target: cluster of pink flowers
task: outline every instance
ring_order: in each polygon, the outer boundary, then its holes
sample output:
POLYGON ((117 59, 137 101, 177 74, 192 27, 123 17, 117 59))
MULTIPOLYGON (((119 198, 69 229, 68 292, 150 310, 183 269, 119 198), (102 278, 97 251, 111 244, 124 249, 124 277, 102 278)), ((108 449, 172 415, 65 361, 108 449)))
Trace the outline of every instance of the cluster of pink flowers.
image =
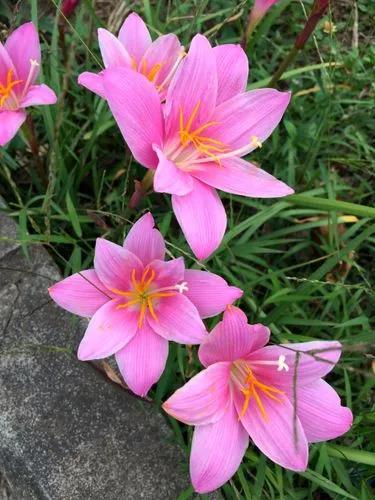
MULTIPOLYGON (((199 346, 198 355, 204 369, 173 394, 162 406, 173 417, 195 427, 190 458, 191 479, 196 492, 207 493, 223 485, 237 471, 250 440, 271 460, 292 471, 306 470, 308 459, 308 444, 338 437, 351 428, 352 412, 342 405, 336 391, 323 380, 340 359, 341 345, 335 341, 318 341, 267 346, 271 331, 262 324, 249 325, 244 313, 232 304, 243 296, 243 291, 210 272, 186 268, 182 257, 165 261, 166 247, 150 213, 145 213, 132 227, 121 246, 101 238, 97 238, 93 268, 79 272, 53 285, 49 290, 50 296, 62 308, 90 320, 78 350, 78 358, 84 361, 104 358, 114 355, 124 381, 135 394, 145 397, 162 375, 167 361, 169 341, 199 346), (209 334, 203 320, 224 313, 223 319, 209 334)), ((117 38, 105 29, 99 29, 99 43, 105 68, 98 74, 84 72, 79 78, 79 83, 106 100, 135 159, 152 172, 155 192, 171 194, 174 213, 193 252, 200 260, 208 257, 220 246, 226 227, 226 214, 216 188, 234 194, 253 197, 280 197, 292 193, 293 189, 242 157, 261 146, 281 120, 290 100, 290 93, 266 88, 247 92, 248 62, 245 52, 237 45, 211 46, 207 38, 199 34, 194 37, 187 54, 173 33, 152 40, 146 26, 138 15, 132 13, 125 21, 117 38)), ((34 104, 53 104, 57 97, 47 86, 35 84, 40 62, 40 48, 35 27, 30 22, 17 29, 0 48, 0 145, 8 143, 26 118, 24 108, 34 104)))
POLYGON ((47 105, 56 103, 56 94, 45 84, 36 85, 35 82, 40 70, 41 54, 38 33, 33 23, 26 23, 14 31, 9 37, 4 45, 0 43, 0 146, 3 146, 13 138, 26 119, 26 108, 36 105, 47 105))

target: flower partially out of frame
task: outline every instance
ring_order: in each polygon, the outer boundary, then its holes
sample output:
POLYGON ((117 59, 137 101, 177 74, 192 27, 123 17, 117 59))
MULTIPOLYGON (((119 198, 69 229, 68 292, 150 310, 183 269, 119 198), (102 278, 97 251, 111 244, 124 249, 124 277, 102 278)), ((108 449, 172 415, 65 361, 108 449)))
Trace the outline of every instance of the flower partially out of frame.
POLYGON ((251 10, 248 18, 247 29, 248 36, 254 29, 270 8, 280 0, 255 0, 254 4, 251 10))
POLYGON ((219 487, 231 478, 238 468, 245 453, 250 437, 254 444, 269 458, 283 467, 296 471, 306 470, 308 459, 308 444, 333 439, 347 432, 352 423, 352 413, 348 408, 341 406, 340 399, 335 390, 322 379, 333 369, 341 354, 341 344, 335 341, 317 341, 267 346, 270 333, 268 328, 260 324, 249 325, 244 312, 230 305, 225 312, 223 320, 217 325, 200 346, 199 359, 206 368, 173 394, 163 405, 164 410, 173 417, 187 424, 196 426, 193 437, 190 461, 190 472, 193 486, 198 493, 206 493, 219 487))
POLYGON ((0 43, 0 146, 7 144, 15 135, 24 122, 27 116, 25 108, 36 105, 50 105, 56 103, 56 94, 45 84, 36 85, 35 82, 39 73, 41 58, 41 53, 38 34, 34 24, 30 22, 22 25, 11 34, 4 45, 0 43))
MULTIPOLYGON (((121 67, 130 69, 143 75, 152 83, 162 99, 164 98, 172 77, 185 54, 176 35, 172 34, 162 35, 152 42, 150 34, 143 20, 135 13, 131 13, 125 20, 119 32, 118 38, 104 28, 98 28, 98 39, 102 57, 105 68, 121 67)), ((77 82, 105 99, 105 92, 103 85, 102 73, 97 74, 89 72, 83 72, 77 82)))
POLYGON ((168 89, 165 105, 161 103, 156 89, 144 76, 124 68, 113 68, 103 71, 105 93, 112 112, 128 145, 137 161, 147 168, 154 170, 154 191, 171 194, 173 210, 189 244, 198 259, 207 258, 221 243, 226 227, 227 220, 225 210, 215 188, 238 195, 267 198, 284 196, 293 193, 292 189, 263 170, 240 158, 262 145, 279 123, 290 100, 290 93, 269 89, 262 89, 245 92, 248 73, 248 60, 242 49, 234 45, 225 45, 213 48, 203 35, 195 35, 188 54, 181 63, 168 89))
POLYGON ((166 364, 168 353, 168 340, 185 344, 200 344, 207 333, 201 318, 211 317, 223 311, 226 306, 242 296, 242 291, 236 287, 228 286, 224 279, 214 274, 198 270, 185 270, 183 257, 164 262, 166 248, 162 235, 154 226, 153 217, 148 212, 133 226, 125 239, 123 247, 101 238, 97 238, 94 262, 94 268, 77 273, 53 285, 48 291, 55 302, 68 311, 91 319, 78 351, 78 359, 83 360, 101 359, 115 354, 117 363, 126 383, 133 392, 144 397, 150 388, 160 377, 166 364))

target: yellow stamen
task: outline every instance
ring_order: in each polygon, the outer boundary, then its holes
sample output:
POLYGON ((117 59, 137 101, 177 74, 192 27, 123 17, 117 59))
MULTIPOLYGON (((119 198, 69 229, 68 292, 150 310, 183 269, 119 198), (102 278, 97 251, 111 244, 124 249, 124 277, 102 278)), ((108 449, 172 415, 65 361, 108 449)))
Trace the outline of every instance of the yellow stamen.
POLYGON ((22 83, 22 80, 14 80, 13 77, 13 73, 14 73, 12 68, 10 68, 7 73, 7 77, 6 86, 5 86, 0 83, 0 107, 4 106, 4 105, 6 101, 11 95, 13 93, 13 89, 17 84, 22 83))
POLYGON ((158 321, 158 319, 155 312, 152 301, 152 299, 150 296, 147 300, 148 307, 151 315, 154 320, 157 321, 158 321))
POLYGON ((163 63, 157 63, 148 71, 147 67, 148 65, 146 59, 142 59, 140 71, 149 81, 153 83, 163 66, 163 63))
POLYGON ((194 121, 197 116, 200 106, 200 102, 199 100, 193 109, 189 118, 184 125, 184 116, 182 107, 180 107, 179 122, 179 133, 182 147, 191 144, 202 154, 212 159, 220 165, 220 160, 215 153, 224 153, 230 150, 223 142, 200 134, 209 128, 219 124, 218 122, 212 121, 207 122, 194 130, 191 130, 194 121))
POLYGON ((148 311, 154 320, 158 322, 154 301, 162 298, 171 297, 188 290, 185 282, 171 286, 157 288, 153 283, 157 274, 150 266, 146 266, 143 271, 140 279, 137 279, 137 273, 136 268, 132 270, 130 279, 131 283, 131 290, 126 291, 112 287, 111 292, 128 300, 124 302, 121 301, 117 306, 116 309, 121 309, 134 306, 136 310, 139 309, 138 328, 142 327, 148 311))
POLYGON ((244 396, 244 400, 240 415, 242 418, 248 409, 251 398, 253 397, 261 415, 266 422, 268 418, 261 396, 261 395, 280 403, 281 401, 280 397, 284 396, 284 392, 274 387, 265 384, 257 380, 247 362, 243 361, 238 361, 233 363, 232 373, 235 381, 240 387, 240 391, 244 396))
POLYGON ((139 318, 138 322, 138 326, 140 329, 143 325, 143 323, 147 310, 147 301, 143 300, 141 303, 140 315, 139 318))

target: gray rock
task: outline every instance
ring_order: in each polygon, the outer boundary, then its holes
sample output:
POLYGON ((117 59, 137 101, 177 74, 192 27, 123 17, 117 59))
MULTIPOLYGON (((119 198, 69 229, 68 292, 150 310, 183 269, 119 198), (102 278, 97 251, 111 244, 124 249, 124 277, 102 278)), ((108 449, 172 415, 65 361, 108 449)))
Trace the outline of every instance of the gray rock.
POLYGON ((14 240, 17 236, 17 228, 9 218, 0 213, 0 470, 6 473, 15 499, 91 500, 152 499, 176 499, 181 492, 189 486, 186 461, 181 450, 173 443, 173 438, 164 418, 155 405, 136 398, 120 387, 110 382, 90 365, 77 360, 74 352, 82 335, 85 324, 59 308, 49 300, 46 288, 61 277, 46 250, 39 246, 28 246, 28 259, 21 248, 14 240))

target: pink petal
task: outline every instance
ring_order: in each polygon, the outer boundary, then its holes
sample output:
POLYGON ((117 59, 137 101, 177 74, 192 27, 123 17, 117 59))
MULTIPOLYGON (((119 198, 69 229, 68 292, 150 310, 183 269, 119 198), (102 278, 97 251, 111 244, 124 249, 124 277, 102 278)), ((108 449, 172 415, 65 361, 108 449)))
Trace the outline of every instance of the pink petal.
POLYGON ((140 396, 145 397, 153 384, 158 381, 165 367, 168 355, 168 341, 153 332, 153 330, 145 323, 142 328, 138 330, 136 334, 128 344, 116 353, 116 360, 122 375, 129 388, 136 394, 140 396))
POLYGON ((128 308, 124 308, 118 309, 118 303, 112 300, 103 305, 94 315, 90 321, 87 329, 78 349, 78 358, 83 361, 88 360, 105 358, 115 353, 124 347, 136 334, 139 314, 139 311, 133 311, 128 308))
POLYGON ((5 146, 16 134, 24 122, 26 118, 26 112, 19 110, 21 111, 0 111, 0 146, 5 146))
POLYGON ((30 86, 25 96, 20 105, 21 107, 25 108, 29 106, 40 105, 52 105, 56 103, 57 99, 55 92, 45 84, 38 85, 34 85, 30 86))
POLYGON ((106 68, 113 67, 119 67, 132 68, 132 62, 131 58, 129 54, 121 42, 111 33, 105 29, 99 27, 98 32, 98 40, 104 65, 106 68))
POLYGON ((150 268, 155 271, 155 284, 159 288, 166 287, 170 287, 175 285, 183 281, 185 273, 185 268, 184 259, 181 257, 167 261, 155 260, 150 263, 150 268))
POLYGON ((229 405, 231 403, 229 389, 230 363, 216 363, 196 375, 183 386, 176 391, 163 405, 163 409, 171 416, 189 425, 204 425, 216 422, 222 418, 229 405))
POLYGON ((191 43, 189 52, 180 65, 169 87, 167 95, 165 108, 166 116, 166 129, 168 135, 179 130, 180 112, 182 111, 185 123, 190 119, 195 107, 199 105, 195 118, 191 124, 191 130, 196 130, 200 125, 209 121, 214 109, 216 103, 217 89, 217 84, 216 61, 212 49, 208 40, 203 35, 197 34, 193 39, 191 43))
POLYGON ((8 52, 2 43, 0 41, 0 83, 4 85, 5 83, 6 85, 8 72, 10 70, 14 71, 13 72, 13 76, 16 76, 16 70, 8 52))
POLYGON ((159 37, 149 46, 142 59, 139 65, 138 70, 148 77, 155 85, 161 85, 169 74, 175 63, 181 51, 181 46, 176 35, 172 34, 168 34, 159 37), (160 67, 152 81, 150 77, 154 69, 160 67))
POLYGON ((234 475, 240 465, 242 459, 248 446, 248 437, 247 433, 239 421, 233 405, 230 405, 225 414, 218 422, 211 424, 196 427, 193 436, 190 460, 190 470, 191 480, 195 490, 201 494, 210 492, 220 487, 234 475))
POLYGON ((142 19, 135 13, 131 13, 125 20, 119 32, 119 39, 126 49, 131 57, 137 62, 138 64, 145 52, 152 42, 148 29, 142 19))
POLYGON ((270 336, 270 329, 267 327, 261 324, 253 324, 255 325, 250 325, 251 327, 253 340, 252 349, 254 351, 263 347, 269 342, 270 336))
POLYGON ((149 324, 154 331, 166 339, 179 343, 194 344, 199 344, 207 333, 204 325, 195 306, 190 302, 188 298, 179 293, 170 297, 165 297, 160 300, 159 304, 155 306, 155 311, 157 320, 148 315, 147 319, 149 324))
POLYGON ((117 68, 104 71, 104 88, 110 108, 119 126, 123 136, 137 161, 146 167, 155 168, 159 162, 152 145, 162 145, 164 130, 162 111, 159 95, 156 89, 143 75, 124 68, 117 68))
POLYGON ((257 19, 263 17, 267 10, 279 0, 255 0, 254 5, 252 11, 252 15, 257 19))
POLYGON ((80 74, 78 78, 78 83, 92 92, 105 99, 102 74, 101 73, 97 74, 89 72, 85 72, 80 74))
MULTIPOLYGON (((26 83, 31 67, 30 60, 36 60, 40 65, 41 57, 41 53, 37 29, 31 21, 22 25, 13 32, 8 38, 5 47, 11 58, 16 69, 17 77, 26 83)), ((34 73, 33 78, 29 81, 30 85, 34 83, 39 72, 39 70, 34 73)))
POLYGON ((128 233, 126 237, 123 245, 125 249, 131 252, 135 255, 146 265, 155 259, 164 260, 165 254, 165 245, 163 237, 158 229, 156 229, 153 217, 149 211, 139 219, 133 226, 128 233))
POLYGON ((216 60, 218 80, 218 86, 217 105, 240 93, 245 92, 247 83, 249 70, 249 63, 246 54, 239 44, 224 44, 213 48, 213 52, 215 56, 216 60))
POLYGON ((98 309, 111 299, 112 295, 99 279, 94 269, 90 269, 79 272, 68 277, 57 283, 48 289, 51 298, 61 307, 72 313, 85 317, 92 317, 98 309))
POLYGON ((95 270, 99 278, 102 282, 109 290, 116 289, 123 291, 128 291, 131 286, 131 276, 134 269, 138 280, 143 272, 143 266, 140 260, 131 252, 116 244, 99 237, 96 241, 94 264, 95 270))
POLYGON ((204 259, 211 255, 219 246, 221 242, 225 232, 227 220, 225 210, 219 196, 215 190, 197 180, 194 180, 194 187, 191 193, 184 196, 172 195, 172 204, 174 212, 189 245, 198 259, 204 259))
POLYGON ((211 186, 226 192, 245 196, 261 198, 278 197, 294 194, 294 190, 265 171, 258 167, 240 158, 233 157, 221 160, 221 166, 212 162, 204 165, 200 165, 201 169, 193 172, 194 177, 211 186))
POLYGON ((220 361, 234 361, 247 356, 251 353, 253 344, 252 326, 248 324, 246 315, 238 308, 230 305, 225 311, 223 318, 203 341, 199 349, 199 358, 204 367, 220 361))
POLYGON ((247 411, 241 417, 244 397, 239 391, 235 391, 235 403, 238 415, 240 415, 241 422, 256 446, 269 458, 276 463, 288 469, 296 471, 302 471, 307 468, 308 456, 308 445, 304 431, 298 417, 294 419, 292 405, 286 396, 280 396, 281 400, 276 401, 267 397, 260 391, 257 392, 264 406, 267 418, 263 417, 253 397, 250 400, 247 411))
POLYGON ((220 140, 234 150, 248 145, 247 152, 251 151, 257 147, 252 141, 253 136, 262 143, 268 138, 279 123, 290 101, 291 96, 289 92, 280 92, 274 89, 259 89, 237 95, 217 107, 212 118, 212 120, 220 123, 215 128, 215 139, 220 140))
MULTIPOLYGON (((341 406, 341 402, 339 396, 333 388, 323 380, 320 379, 306 386, 297 388, 297 413, 305 432, 308 442, 319 442, 337 438, 348 431, 352 425, 353 417, 351 410, 347 407, 341 406)), ((293 401, 293 395, 291 390, 288 397, 293 401)))
POLYGON ((184 278, 187 282, 188 291, 184 294, 194 303, 201 317, 204 318, 214 316, 224 311, 225 307, 233 302, 242 296, 243 291, 236 287, 228 285, 226 281, 218 275, 208 272, 197 270, 186 270, 184 278))
POLYGON ((154 149, 158 156, 159 161, 154 178, 154 190, 157 192, 179 195, 185 195, 191 192, 193 188, 193 179, 190 173, 185 172, 180 169, 171 161, 167 158, 159 148, 155 147, 154 149))
POLYGON ((311 342, 285 344, 285 347, 281 346, 267 346, 251 354, 247 358, 250 362, 254 362, 252 368, 255 374, 261 374, 262 379, 269 382, 275 382, 281 388, 289 388, 293 386, 293 383, 297 358, 296 350, 301 352, 297 367, 297 380, 298 386, 303 386, 309 384, 326 375, 332 370, 339 359, 341 354, 341 344, 336 341, 313 341, 311 342), (285 356, 285 361, 289 368, 289 371, 284 370, 278 371, 276 365, 271 365, 257 364, 258 361, 270 361, 277 362, 280 356, 285 356), (302 353, 310 350, 312 355, 302 353))

